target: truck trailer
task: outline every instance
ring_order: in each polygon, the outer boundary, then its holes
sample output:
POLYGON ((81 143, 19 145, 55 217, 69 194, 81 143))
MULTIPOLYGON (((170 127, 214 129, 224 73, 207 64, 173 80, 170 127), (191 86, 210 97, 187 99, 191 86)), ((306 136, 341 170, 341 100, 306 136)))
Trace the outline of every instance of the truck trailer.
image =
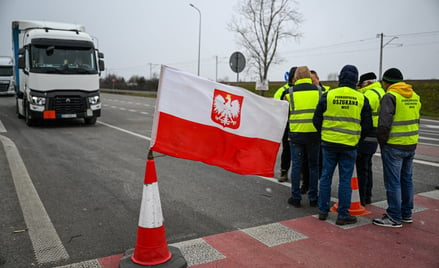
POLYGON ((0 56, 0 95, 15 95, 15 85, 13 71, 14 66, 12 57, 8 56, 0 56))
POLYGON ((13 55, 16 63, 15 68, 16 100, 17 114, 19 118, 24 118, 27 125, 31 126, 44 120, 60 119, 83 118, 86 124, 95 124, 97 119, 101 114, 101 105, 99 85, 99 80, 101 73, 104 69, 104 56, 95 45, 95 40, 85 30, 83 25, 54 22, 21 20, 12 22, 13 55))

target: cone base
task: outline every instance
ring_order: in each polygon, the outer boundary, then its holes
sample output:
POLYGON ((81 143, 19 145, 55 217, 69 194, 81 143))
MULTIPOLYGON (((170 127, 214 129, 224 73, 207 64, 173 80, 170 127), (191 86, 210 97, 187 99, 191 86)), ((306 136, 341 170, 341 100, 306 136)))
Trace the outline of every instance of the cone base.
POLYGON ((161 264, 155 265, 142 265, 134 263, 131 258, 134 252, 134 249, 127 250, 124 255, 121 259, 120 261, 119 268, 139 268, 143 267, 166 268, 185 268, 187 267, 187 263, 179 249, 175 247, 169 246, 169 249, 172 255, 172 257, 166 262, 161 264))
MULTIPOLYGON (((351 202, 351 206, 348 210, 349 214, 352 216, 361 216, 371 214, 372 212, 365 209, 365 207, 360 204, 353 206, 351 202)), ((338 206, 338 202, 331 207, 330 211, 333 212, 337 213, 338 206)))

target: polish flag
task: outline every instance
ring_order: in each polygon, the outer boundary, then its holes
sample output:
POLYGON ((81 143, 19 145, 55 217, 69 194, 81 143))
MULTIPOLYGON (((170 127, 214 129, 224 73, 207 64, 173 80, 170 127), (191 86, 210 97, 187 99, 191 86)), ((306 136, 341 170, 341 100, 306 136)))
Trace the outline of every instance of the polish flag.
POLYGON ((289 106, 287 102, 259 96, 247 90, 215 82, 166 66, 162 66, 151 139, 151 150, 179 158, 199 161, 220 167, 239 174, 274 177, 274 168, 282 137, 287 122, 289 106))

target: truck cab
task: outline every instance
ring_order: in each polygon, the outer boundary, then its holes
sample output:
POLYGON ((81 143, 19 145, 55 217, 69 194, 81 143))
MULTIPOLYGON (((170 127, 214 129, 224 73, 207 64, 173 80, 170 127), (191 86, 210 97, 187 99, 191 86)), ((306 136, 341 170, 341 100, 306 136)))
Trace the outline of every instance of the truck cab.
POLYGON ((12 57, 6 56, 0 56, 0 95, 15 95, 15 91, 14 72, 14 66, 12 57))
POLYGON ((85 32, 85 28, 80 25, 50 22, 26 21, 16 21, 12 23, 14 53, 17 64, 16 74, 17 92, 17 112, 19 117, 24 117, 27 124, 32 125, 41 120, 77 118, 83 118, 86 124, 94 124, 101 113, 101 107, 99 85, 99 76, 104 69, 103 54, 98 51, 91 36, 85 32))

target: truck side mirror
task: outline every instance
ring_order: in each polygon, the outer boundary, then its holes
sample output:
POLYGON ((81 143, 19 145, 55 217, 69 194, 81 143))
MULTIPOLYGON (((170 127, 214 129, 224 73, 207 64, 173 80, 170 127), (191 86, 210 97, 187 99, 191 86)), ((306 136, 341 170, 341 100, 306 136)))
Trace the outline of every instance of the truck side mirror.
POLYGON ((18 52, 18 68, 20 69, 24 69, 26 67, 25 54, 25 50, 24 48, 20 48, 18 52))
POLYGON ((99 59, 103 59, 104 57, 104 53, 100 52, 98 52, 98 57, 99 59))
POLYGON ((99 69, 100 71, 104 71, 105 69, 105 65, 103 60, 99 60, 99 69))

